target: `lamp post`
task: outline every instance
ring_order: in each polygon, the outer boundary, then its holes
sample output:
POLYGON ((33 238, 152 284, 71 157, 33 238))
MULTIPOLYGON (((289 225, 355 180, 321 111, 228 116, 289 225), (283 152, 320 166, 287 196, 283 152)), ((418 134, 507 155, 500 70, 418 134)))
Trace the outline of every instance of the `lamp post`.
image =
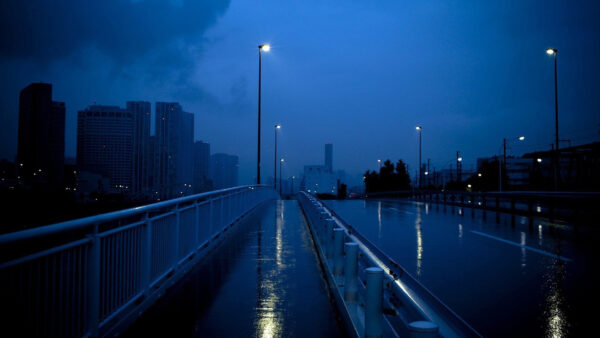
POLYGON ((419 155, 418 180, 418 184, 417 184, 420 189, 422 182, 421 171, 422 173, 421 166, 421 142, 422 132, 422 128, 421 126, 417 126, 416 129, 419 133, 419 155))
POLYGON ((380 172, 381 170, 381 164, 382 160, 380 159, 377 160, 379 167, 380 172))
POLYGON ((261 150, 261 61, 262 51, 268 52, 270 49, 270 44, 262 44, 258 46, 259 52, 259 69, 258 67, 259 72, 258 79, 258 132, 257 139, 258 137, 257 152, 257 184, 261 184, 260 171, 260 164, 261 158, 260 154, 261 150))
POLYGON ((273 184, 274 182, 274 188, 277 189, 277 131, 282 127, 278 124, 277 123, 274 127, 275 142, 274 149, 274 179, 273 184))
POLYGON ((284 160, 282 157, 280 160, 280 174, 279 181, 280 179, 279 184, 279 193, 281 197, 282 189, 281 181, 282 173, 282 165, 284 161, 284 160))
POLYGON ((558 110, 558 104, 557 81, 557 56, 558 50, 554 48, 546 48, 546 54, 554 56, 554 78, 555 100, 555 156, 554 162, 555 160, 554 167, 554 189, 557 190, 558 188, 559 161, 559 133, 558 110))
POLYGON ((520 136, 517 138, 510 138, 512 139, 503 138, 503 160, 501 165, 499 161, 499 191, 502 191, 502 167, 504 167, 504 171, 506 172, 506 163, 507 157, 506 153, 507 145, 507 141, 513 141, 517 140, 519 141, 523 141, 525 140, 525 136, 520 136))

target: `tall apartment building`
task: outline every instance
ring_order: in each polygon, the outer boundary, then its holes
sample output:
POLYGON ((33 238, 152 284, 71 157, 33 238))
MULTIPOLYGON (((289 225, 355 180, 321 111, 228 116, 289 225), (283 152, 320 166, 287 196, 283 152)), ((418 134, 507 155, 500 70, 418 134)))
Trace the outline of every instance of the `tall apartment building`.
POLYGON ((84 110, 78 112, 77 129, 77 163, 78 171, 92 173, 109 179, 110 184, 109 191, 119 191, 130 192, 132 188, 133 178, 135 119, 132 113, 116 106, 91 105, 84 110))
POLYGON ((149 170, 151 166, 151 159, 149 158, 151 151, 150 146, 151 107, 150 102, 142 101, 128 101, 126 104, 126 111, 132 114, 134 121, 133 157, 132 188, 132 193, 136 196, 140 197, 145 195, 149 195, 150 191, 149 181, 151 174, 149 170))
POLYGON ((205 191, 211 190, 212 186, 210 178, 210 173, 209 169, 210 165, 210 144, 202 141, 198 141, 194 143, 194 161, 193 184, 193 189, 194 193, 199 193, 205 191))
POLYGON ((19 115, 18 138, 17 167, 19 174, 24 180, 26 184, 38 184, 58 189, 63 189, 65 117, 65 103, 52 101, 52 85, 45 83, 33 83, 21 90, 19 100, 19 115))
POLYGON ((238 184, 238 171, 239 161, 238 156, 221 153, 211 155, 210 170, 214 189, 220 189, 237 186, 238 184))
POLYGON ((162 199, 185 195, 192 193, 193 177, 193 134, 194 116, 190 113, 184 112, 180 104, 172 102, 156 102, 156 108, 157 166, 157 180, 159 196, 162 199))

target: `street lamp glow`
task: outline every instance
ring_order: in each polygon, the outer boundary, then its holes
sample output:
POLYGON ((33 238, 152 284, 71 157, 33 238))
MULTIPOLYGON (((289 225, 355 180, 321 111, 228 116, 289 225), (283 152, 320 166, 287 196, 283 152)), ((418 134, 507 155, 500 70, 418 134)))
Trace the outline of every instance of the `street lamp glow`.
POLYGON ((381 159, 378 159, 377 162, 380 163, 381 163, 381 159))
POLYGON ((457 160, 459 161, 457 162, 462 162, 463 158, 461 157, 460 156, 457 160))
POLYGON ((546 52, 548 55, 552 55, 556 53, 557 52, 556 49, 552 48, 548 48, 546 51, 546 52))
POLYGON ((281 157, 280 162, 284 162, 284 159, 282 158, 281 157))
POLYGON ((429 173, 430 172, 426 171, 425 170, 424 175, 428 175, 429 173))
POLYGON ((270 49, 270 45, 268 44, 262 44, 264 45, 260 45, 259 48, 263 51, 268 52, 270 49))
POLYGON ((537 158, 537 162, 540 163, 542 162, 542 158, 537 158))
POLYGON ((420 126, 416 126, 416 130, 420 131, 421 129, 422 131, 422 127, 420 126))
POLYGON ((482 177, 482 174, 480 173, 478 173, 478 177, 482 177))
POLYGON ((521 141, 523 141, 525 138, 525 136, 520 136, 518 139, 521 141))
POLYGON ((472 188, 472 185, 470 184, 467 185, 468 188, 472 188))
POLYGON ((276 129, 280 129, 281 127, 281 125, 276 124, 275 127, 276 129))

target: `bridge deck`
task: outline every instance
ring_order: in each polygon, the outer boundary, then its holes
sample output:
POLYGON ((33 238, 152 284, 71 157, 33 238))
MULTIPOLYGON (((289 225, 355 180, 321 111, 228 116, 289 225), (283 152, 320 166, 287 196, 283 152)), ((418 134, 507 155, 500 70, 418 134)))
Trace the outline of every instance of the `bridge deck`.
POLYGON ((305 222, 297 201, 278 200, 261 207, 238 225, 221 246, 200 263, 182 280, 175 285, 147 312, 125 332, 125 336, 221 336, 339 336, 343 334, 336 319, 305 222))

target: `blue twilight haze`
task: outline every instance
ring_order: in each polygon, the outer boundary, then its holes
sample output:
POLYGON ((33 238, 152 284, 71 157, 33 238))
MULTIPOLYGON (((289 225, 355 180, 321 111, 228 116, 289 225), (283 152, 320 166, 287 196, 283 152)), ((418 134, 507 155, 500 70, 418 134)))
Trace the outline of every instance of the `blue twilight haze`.
POLYGON ((127 100, 150 100, 153 113, 156 101, 176 101, 195 116, 195 138, 211 143, 211 152, 239 155, 240 184, 251 183, 255 174, 258 43, 270 43, 272 48, 262 59, 263 177, 273 176, 273 124, 281 124, 278 154, 285 158, 284 175, 297 175, 305 164, 323 163, 323 143, 333 142, 333 168, 346 170, 352 177, 359 177, 367 169, 377 169, 377 158, 405 159, 413 176, 418 158, 416 125, 423 125, 423 161, 429 159, 437 169, 447 168, 459 149, 467 169, 475 164, 476 158, 498 154, 503 137, 527 136, 525 141, 511 146, 511 156, 534 150, 548 150, 554 139, 554 60, 544 52, 547 47, 558 48, 558 78, 560 139, 569 139, 574 145, 600 140, 600 2, 596 1, 326 1, 227 1, 145 0, 81 1, 7 0, 0 2, 0 68, 3 80, 0 86, 0 156, 13 160, 16 153, 19 91, 33 81, 53 83, 54 100, 66 102, 66 156, 75 156, 76 112, 93 103, 124 106, 127 100))

